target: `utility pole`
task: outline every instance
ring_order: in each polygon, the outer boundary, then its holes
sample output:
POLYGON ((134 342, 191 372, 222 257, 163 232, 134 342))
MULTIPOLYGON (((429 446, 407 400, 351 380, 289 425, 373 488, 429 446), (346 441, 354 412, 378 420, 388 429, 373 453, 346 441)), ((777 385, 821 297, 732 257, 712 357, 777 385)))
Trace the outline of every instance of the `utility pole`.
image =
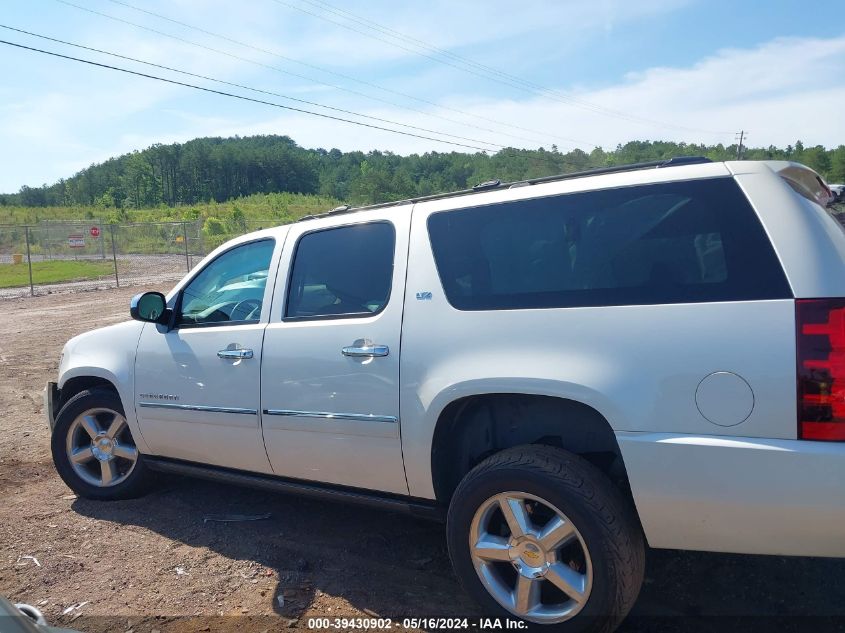
POLYGON ((186 259, 186 269, 189 273, 191 269, 189 251, 188 247, 187 224, 186 222, 182 222, 183 237, 184 247, 184 251, 186 259))
POLYGON ((742 129, 735 137, 736 140, 738 140, 737 153, 737 160, 741 160, 742 156, 743 144, 743 140, 747 137, 747 133, 742 129))
POLYGON ((115 239, 114 234, 115 224, 111 223, 109 225, 111 240, 111 244, 113 259, 115 279, 116 281, 116 287, 119 288, 119 284, 118 267, 116 259, 116 254, 115 239))
POLYGON ((25 226, 26 247, 27 259, 29 271, 29 281, 31 296, 34 296, 33 274, 32 269, 32 260, 30 246, 30 226, 25 226))

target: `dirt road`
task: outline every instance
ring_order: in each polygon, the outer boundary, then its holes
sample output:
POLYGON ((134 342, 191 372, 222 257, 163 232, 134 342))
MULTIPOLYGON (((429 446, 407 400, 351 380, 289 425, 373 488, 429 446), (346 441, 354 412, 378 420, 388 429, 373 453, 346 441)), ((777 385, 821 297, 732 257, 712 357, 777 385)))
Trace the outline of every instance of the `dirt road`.
MULTIPOLYGON (((450 572, 442 526, 370 509, 324 503, 178 478, 167 479, 148 497, 127 502, 95 503, 75 498, 55 474, 49 456, 49 433, 43 417, 41 388, 55 376, 61 345, 74 334, 127 318, 128 298, 141 288, 134 288, 0 301, 0 594, 40 607, 51 622, 85 631, 136 632, 237 631, 241 633, 308 628, 308 617, 381 617, 478 615, 450 572), (271 514, 270 519, 233 523, 204 522, 205 514, 271 514)), ((653 551, 649 555, 646 585, 625 631, 740 631, 845 630, 845 561, 653 551)))

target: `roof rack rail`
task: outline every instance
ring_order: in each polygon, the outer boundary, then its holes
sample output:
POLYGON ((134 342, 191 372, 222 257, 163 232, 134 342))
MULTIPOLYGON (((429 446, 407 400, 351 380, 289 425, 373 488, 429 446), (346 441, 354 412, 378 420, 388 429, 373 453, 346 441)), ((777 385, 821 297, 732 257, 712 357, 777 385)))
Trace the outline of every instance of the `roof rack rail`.
POLYGON ((706 157, 698 156, 682 156, 680 157, 675 157, 665 160, 659 167, 677 166, 684 165, 695 164, 710 163, 714 161, 706 157))
POLYGON ((323 213, 310 215, 300 218, 297 222, 368 210, 387 208, 400 205, 474 194, 501 188, 519 187, 537 184, 622 172, 649 169, 709 163, 714 162, 710 159, 702 156, 682 156, 653 161, 621 165, 611 166, 505 183, 498 180, 493 180, 478 184, 471 188, 467 189, 431 195, 357 207, 342 205, 323 213))
POLYGON ((552 176, 529 179, 524 182, 531 184, 536 184, 606 174, 655 168, 708 163, 712 162, 709 158, 692 156, 678 157, 653 161, 597 168, 575 172, 552 176))
POLYGON ((475 191, 479 191, 497 188, 501 185, 501 181, 498 179, 495 179, 487 181, 475 185, 471 188, 475 191))

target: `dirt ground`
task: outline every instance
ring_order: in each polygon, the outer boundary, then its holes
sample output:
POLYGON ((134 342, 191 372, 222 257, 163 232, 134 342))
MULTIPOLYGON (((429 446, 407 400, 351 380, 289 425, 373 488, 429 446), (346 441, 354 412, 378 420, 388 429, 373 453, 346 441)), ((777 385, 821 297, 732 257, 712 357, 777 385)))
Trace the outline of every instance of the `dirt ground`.
MULTIPOLYGON (((478 616, 451 573, 441 525, 365 508, 326 503, 180 478, 166 478, 152 494, 134 501, 99 503, 77 499, 52 470, 41 391, 46 381, 55 377, 61 346, 74 334, 128 318, 128 298, 140 287, 0 301, 0 594, 39 607, 51 623, 85 631, 182 633, 189 631, 237 631, 241 633, 308 628, 309 617, 391 617, 399 630, 403 616, 478 616), (266 520, 232 523, 203 522, 204 514, 271 514, 266 520)), ((651 550, 642 595, 622 631, 845 631, 845 560, 741 556, 651 550)))

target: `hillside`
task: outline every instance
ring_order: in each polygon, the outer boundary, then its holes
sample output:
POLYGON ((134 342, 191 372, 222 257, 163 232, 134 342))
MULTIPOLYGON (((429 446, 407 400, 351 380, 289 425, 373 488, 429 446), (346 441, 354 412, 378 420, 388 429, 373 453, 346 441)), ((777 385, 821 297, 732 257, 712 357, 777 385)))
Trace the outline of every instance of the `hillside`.
POLYGON ((98 220, 106 223, 129 222, 135 223, 204 220, 214 232, 227 233, 291 222, 305 215, 323 212, 341 204, 337 199, 316 194, 280 193, 254 194, 222 202, 211 201, 170 207, 163 205, 138 209, 109 207, 101 205, 38 206, 0 205, 0 226, 7 224, 36 224, 46 221, 98 220), (216 220, 227 226, 225 232, 214 224, 216 220))
MULTIPOLYGON (((213 201, 173 207, 164 206, 138 209, 85 205, 40 207, 0 206, 0 254, 25 251, 23 232, 4 225, 38 224, 43 222, 88 220, 93 226, 105 223, 139 223, 180 221, 195 222, 202 235, 203 245, 200 249, 207 251, 229 239, 247 232, 291 222, 306 215, 324 212, 340 204, 338 200, 316 194, 281 193, 254 194, 220 203, 213 201)), ((153 243, 144 248, 163 249, 169 232, 163 227, 157 230, 153 243)), ((134 248, 141 248, 135 243, 134 248)))
MULTIPOLYGON (((200 138, 182 144, 156 145, 91 166, 70 177, 48 186, 22 188, 18 193, 0 194, 0 222, 31 220, 33 214, 43 219, 53 214, 45 209, 43 214, 17 207, 77 207, 76 218, 90 214, 118 221, 179 217, 200 211, 172 210, 176 207, 204 206, 255 195, 283 192, 321 198, 268 199, 237 203, 245 213, 256 205, 284 216, 294 203, 325 208, 337 201, 360 205, 464 188, 492 178, 508 181, 626 163, 663 159, 683 155, 703 155, 717 161, 735 158, 737 146, 680 144, 672 142, 632 141, 609 152, 598 147, 588 154, 578 149, 563 154, 553 144, 550 149, 528 150, 506 149, 492 155, 436 152, 403 156, 378 151, 366 152, 301 148, 288 136, 258 136, 239 138, 200 138), (131 213, 152 208, 149 214, 131 213)), ((799 141, 793 146, 743 149, 744 159, 788 159, 805 163, 833 182, 845 182, 845 145, 829 150, 821 146, 806 147, 799 141)))

